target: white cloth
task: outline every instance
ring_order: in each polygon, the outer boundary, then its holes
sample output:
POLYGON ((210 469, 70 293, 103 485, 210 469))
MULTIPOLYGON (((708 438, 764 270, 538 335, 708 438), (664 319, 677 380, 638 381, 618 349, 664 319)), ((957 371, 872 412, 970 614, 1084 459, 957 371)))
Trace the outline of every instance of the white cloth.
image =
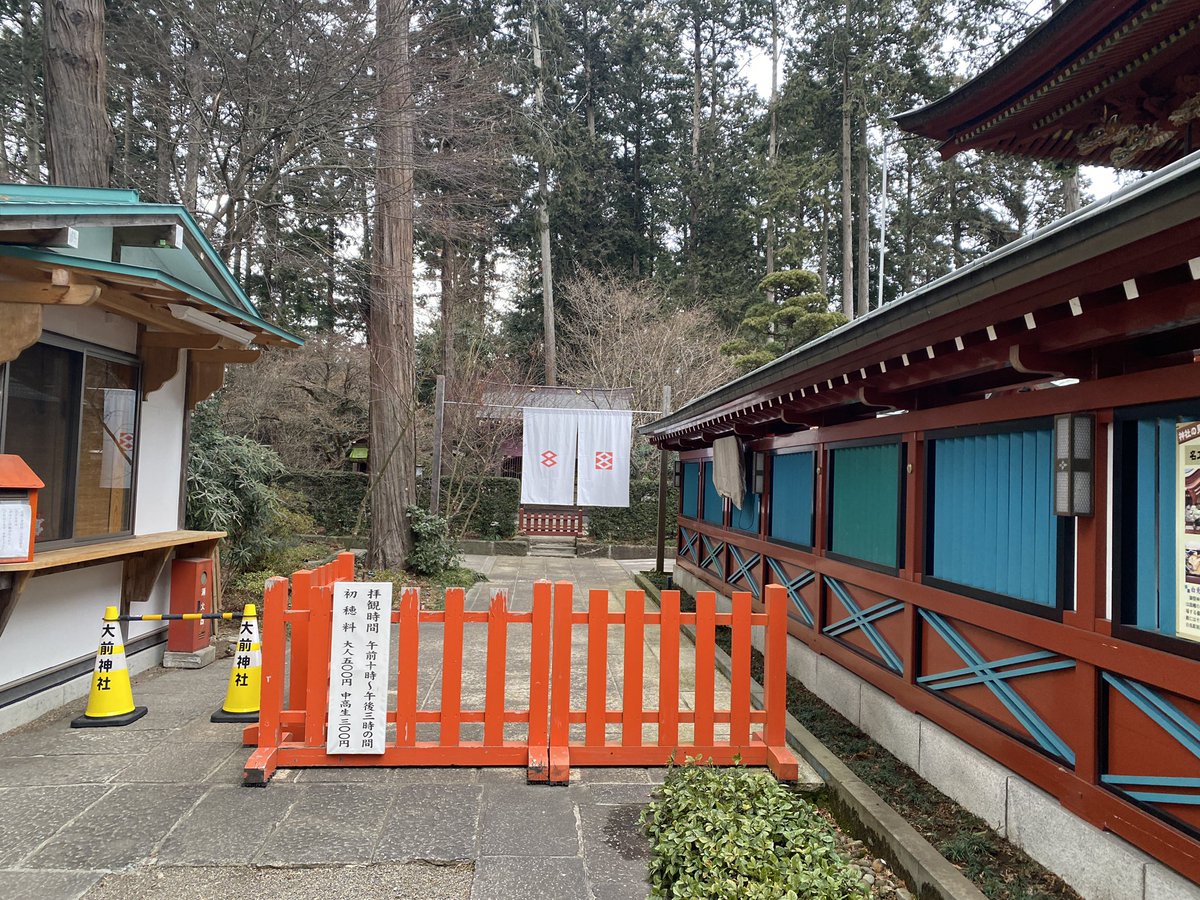
POLYGON ((578 411, 578 486, 579 506, 628 507, 631 443, 632 413, 627 411, 589 411, 578 411))
POLYGON ((743 455, 740 441, 735 435, 717 439, 713 446, 713 479, 715 490, 720 496, 730 499, 734 506, 741 510, 744 501, 745 477, 743 466, 743 455))
POLYGON ((131 487, 137 398, 135 390, 110 388, 104 390, 103 428, 100 487, 121 489, 131 487))
POLYGON ((525 408, 523 412, 523 446, 521 503, 526 504, 573 505, 577 427, 577 413, 571 410, 525 408))

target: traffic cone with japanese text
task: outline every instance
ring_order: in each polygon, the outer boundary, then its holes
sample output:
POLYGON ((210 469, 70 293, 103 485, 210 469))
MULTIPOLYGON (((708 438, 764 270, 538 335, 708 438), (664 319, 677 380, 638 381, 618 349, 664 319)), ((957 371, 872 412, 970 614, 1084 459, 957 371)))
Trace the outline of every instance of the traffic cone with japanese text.
POLYGON ((93 672, 88 703, 84 714, 70 721, 72 728, 118 726, 126 725, 146 715, 147 707, 135 707, 124 648, 124 641, 117 608, 110 606, 105 609, 98 653, 93 672))
POLYGON ((258 629, 255 604, 246 604, 239 627, 239 632, 234 661, 223 706, 210 717, 211 722, 230 722, 245 723, 258 721, 260 705, 261 671, 261 647, 258 629))

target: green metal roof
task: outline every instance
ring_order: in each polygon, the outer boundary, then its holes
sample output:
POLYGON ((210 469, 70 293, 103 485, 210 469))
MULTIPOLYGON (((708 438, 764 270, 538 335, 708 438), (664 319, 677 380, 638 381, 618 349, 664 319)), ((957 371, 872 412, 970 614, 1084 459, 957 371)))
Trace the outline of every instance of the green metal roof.
POLYGON ((9 256, 105 273, 152 279, 187 294, 220 311, 298 346, 303 340, 266 321, 222 261, 188 210, 179 204, 140 203, 136 191, 37 185, 0 184, 0 219, 22 219, 52 222, 55 226, 77 228, 81 237, 77 248, 60 248, 0 245, 0 256, 9 256), (121 247, 121 260, 112 261, 112 229, 124 223, 137 224, 148 219, 163 220, 182 227, 184 236, 183 248, 121 247))

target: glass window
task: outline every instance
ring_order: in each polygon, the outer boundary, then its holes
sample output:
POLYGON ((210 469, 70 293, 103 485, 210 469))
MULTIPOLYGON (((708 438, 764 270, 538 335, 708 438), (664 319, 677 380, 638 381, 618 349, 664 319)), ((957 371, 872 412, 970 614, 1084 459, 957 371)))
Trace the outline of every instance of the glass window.
POLYGON ((681 516, 689 518, 697 518, 699 514, 699 486, 700 464, 696 462, 686 462, 682 464, 681 475, 682 479, 681 496, 681 516))
POLYGON ((1052 437, 1049 425, 1032 424, 1007 431, 938 438, 928 442, 929 540, 926 570, 932 578, 1056 609, 1061 599, 1059 561, 1063 520, 1054 515, 1051 495, 1053 478, 1052 437))
POLYGON ((137 366, 84 350, 38 342, 8 365, 4 425, 4 452, 21 456, 46 484, 38 496, 38 543, 127 533, 132 530, 132 504, 139 398, 137 366))
POLYGON ((703 494, 703 521, 719 525, 723 524, 724 501, 722 497, 717 493, 713 479, 713 464, 710 460, 702 464, 703 494))
POLYGON ((769 536, 774 539, 807 547, 813 546, 815 453, 811 451, 791 453, 776 453, 772 457, 769 536))
POLYGON ((1119 606, 1114 615, 1122 624, 1164 636, 1200 642, 1200 444, 1184 426, 1200 420, 1200 408, 1194 403, 1119 414, 1115 424, 1117 448, 1114 476, 1114 527, 1119 555, 1114 590, 1119 606))
POLYGON ((831 477, 830 482, 830 551, 836 554, 894 569, 900 565, 900 538, 901 444, 894 443, 836 448, 830 452, 831 477))
POLYGON ((738 530, 755 533, 759 533, 760 523, 760 509, 761 505, 759 495, 751 492, 748 488, 743 495, 743 503, 741 508, 731 505, 731 527, 738 530))

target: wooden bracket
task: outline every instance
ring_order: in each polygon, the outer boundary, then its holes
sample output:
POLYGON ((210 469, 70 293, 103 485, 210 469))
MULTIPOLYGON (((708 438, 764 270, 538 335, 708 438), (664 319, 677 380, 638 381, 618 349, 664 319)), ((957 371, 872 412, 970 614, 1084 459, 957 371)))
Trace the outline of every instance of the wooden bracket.
POLYGON ((0 301, 8 303, 43 305, 62 305, 79 306, 92 304, 100 295, 100 286, 74 283, 70 271, 64 268, 53 268, 48 281, 22 281, 0 282, 0 301))
POLYGON ((0 573, 0 635, 1 637, 14 610, 20 595, 32 575, 32 571, 17 571, 19 572, 0 573))
POLYGON ((127 613, 131 603, 142 603, 148 600, 167 563, 175 553, 175 547, 162 547, 127 557, 123 564, 121 602, 122 610, 127 613))
POLYGON ((1009 350, 1009 362, 1013 369, 1021 373, 1085 379, 1090 376, 1090 363, 1086 354, 1064 354, 1044 353, 1022 345, 1013 345, 1009 350))
POLYGON ((0 362, 8 362, 16 359, 23 350, 37 342, 42 332, 43 314, 41 305, 28 305, 0 302, 0 362))
POLYGON ((212 334, 185 333, 162 331, 145 331, 140 335, 139 343, 142 348, 209 350, 216 348, 221 339, 220 335, 212 334))
POLYGON ((194 409, 197 404, 207 399, 223 386, 224 376, 224 362, 205 362, 189 358, 189 379, 186 402, 189 410, 194 409))
POLYGON ((143 400, 152 393, 158 390, 177 374, 179 366, 180 351, 176 349, 153 347, 144 347, 141 353, 141 358, 143 363, 141 383, 143 400))

